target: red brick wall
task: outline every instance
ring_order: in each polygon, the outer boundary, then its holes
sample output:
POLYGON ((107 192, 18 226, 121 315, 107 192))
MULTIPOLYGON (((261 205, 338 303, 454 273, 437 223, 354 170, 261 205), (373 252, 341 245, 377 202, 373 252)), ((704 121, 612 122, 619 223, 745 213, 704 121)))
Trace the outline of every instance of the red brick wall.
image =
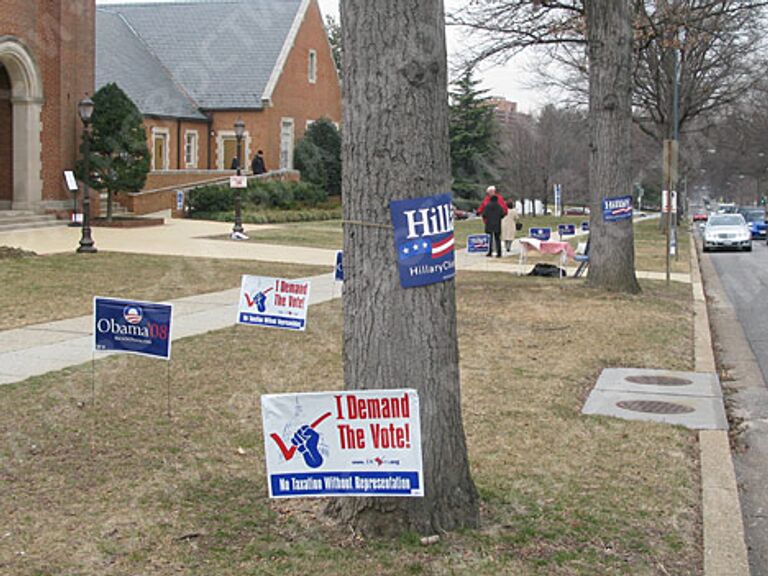
POLYGON ((12 131, 12 111, 10 99, 10 80, 4 68, 0 64, 0 201, 4 202, 13 200, 12 131))
MULTIPOLYGON (((304 134, 307 121, 327 117, 337 123, 341 123, 341 89, 317 2, 312 0, 276 87, 272 95, 273 106, 261 111, 228 111, 214 112, 212 128, 217 134, 221 131, 233 131, 234 122, 241 117, 245 123, 250 142, 247 167, 258 149, 264 150, 267 168, 271 170, 279 168, 281 119, 285 117, 294 118, 295 134, 295 144, 304 134), (311 84, 308 79, 309 49, 314 49, 317 54, 317 83, 311 84)), ((211 141, 212 149, 213 168, 218 167, 216 138, 211 141)))
MULTIPOLYGON (((169 160, 168 170, 187 170, 184 153, 185 141, 185 132, 189 130, 198 132, 198 146, 197 169, 207 169, 208 145, 208 124, 204 121, 199 122, 186 120, 165 119, 145 117, 144 122, 147 138, 147 144, 151 154, 153 153, 153 128, 167 130, 168 134, 169 160)), ((155 188, 147 184, 144 189, 155 188)))
POLYGON ((44 102, 41 118, 43 126, 42 135, 42 156, 43 200, 68 200, 69 196, 63 185, 62 170, 73 168, 78 151, 80 124, 77 114, 77 102, 94 91, 94 29, 95 0, 3 0, 0 12, 0 34, 15 37, 28 48, 42 77, 44 102))

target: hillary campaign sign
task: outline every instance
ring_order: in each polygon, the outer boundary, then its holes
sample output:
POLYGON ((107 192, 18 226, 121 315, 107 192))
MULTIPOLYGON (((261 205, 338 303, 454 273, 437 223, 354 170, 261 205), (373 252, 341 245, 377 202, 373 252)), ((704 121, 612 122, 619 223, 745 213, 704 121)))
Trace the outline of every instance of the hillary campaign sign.
POLYGON ((367 390, 319 393, 266 395, 261 398, 266 465, 270 498, 346 496, 383 496, 422 497, 424 493, 418 394, 412 389, 394 390, 367 390))
POLYGON ((336 251, 336 261, 335 266, 334 277, 335 281, 344 282, 343 259, 343 251, 336 251))
POLYGON ((631 219, 633 214, 632 199, 632 195, 609 198, 604 198, 602 202, 603 212, 603 220, 607 222, 619 221, 631 219))
POLYGON ((590 226, 589 221, 582 221, 580 227, 582 232, 589 232, 590 228, 590 226))
POLYGON ((490 235, 486 234, 475 234, 467 236, 467 253, 472 254, 487 254, 490 250, 490 235))
POLYGON ((171 349, 171 333, 172 305, 95 297, 94 302, 94 351, 110 351, 136 354, 170 359, 171 349))
POLYGON ((304 331, 306 327, 307 310, 309 306, 310 282, 305 280, 290 280, 275 278, 244 275, 242 280, 238 312, 237 323, 300 331, 304 331))
POLYGON ((558 233, 560 236, 575 235, 575 224, 558 224, 558 233))
POLYGON ((538 240, 545 241, 549 240, 551 236, 551 229, 547 227, 548 228, 529 228, 529 237, 533 238, 538 240))
POLYGON ((440 194, 434 196, 402 200, 393 200, 390 205, 401 285, 404 288, 423 286, 449 280, 455 277, 454 224, 451 194, 440 194))

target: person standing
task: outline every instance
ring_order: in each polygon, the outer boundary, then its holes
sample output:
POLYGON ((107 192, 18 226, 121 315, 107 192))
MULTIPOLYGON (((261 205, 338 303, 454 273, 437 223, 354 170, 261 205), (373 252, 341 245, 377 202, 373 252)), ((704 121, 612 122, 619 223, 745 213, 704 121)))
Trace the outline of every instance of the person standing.
POLYGON ((502 208, 504 215, 506 215, 508 211, 508 207, 501 195, 497 191, 495 186, 489 186, 486 191, 486 195, 484 199, 481 203, 477 210, 477 215, 482 215, 485 209, 489 203, 492 197, 496 197, 498 202, 502 208))
POLYGON ((506 215, 502 221, 502 227, 501 236, 506 252, 510 252, 511 248, 516 236, 518 220, 518 213, 513 202, 512 201, 506 215))
POLYGON ((494 244, 496 248, 496 257, 502 258, 501 235, 501 225, 504 215, 504 211, 497 195, 490 196, 489 202, 483 211, 483 215, 485 223, 485 232, 490 235, 489 248, 487 255, 489 257, 493 256, 494 244))
POLYGON ((258 175, 263 174, 267 172, 264 158, 262 150, 258 150, 252 161, 251 167, 253 175, 258 175))

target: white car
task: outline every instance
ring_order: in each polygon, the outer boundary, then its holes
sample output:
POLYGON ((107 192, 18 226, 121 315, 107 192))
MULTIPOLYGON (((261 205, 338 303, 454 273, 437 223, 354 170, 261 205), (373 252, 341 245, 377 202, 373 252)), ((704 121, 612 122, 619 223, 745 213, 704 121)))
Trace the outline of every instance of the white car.
POLYGON ((715 214, 709 218, 703 232, 703 250, 706 252, 716 248, 729 249, 739 249, 747 251, 752 251, 752 237, 750 229, 744 218, 741 214, 715 214))

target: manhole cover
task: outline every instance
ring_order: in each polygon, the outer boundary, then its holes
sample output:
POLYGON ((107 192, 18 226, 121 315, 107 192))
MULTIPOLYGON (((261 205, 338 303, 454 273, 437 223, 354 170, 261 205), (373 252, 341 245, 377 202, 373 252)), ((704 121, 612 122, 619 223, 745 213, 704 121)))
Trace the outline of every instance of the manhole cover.
POLYGON ((692 384, 693 381, 682 378, 666 376, 655 376, 647 375, 645 376, 629 376, 625 378, 628 382, 636 384, 645 385, 668 386, 684 386, 692 384))
POLYGON ((658 401, 631 400, 618 402, 616 405, 620 408, 631 411, 637 412, 659 414, 682 414, 694 412, 694 409, 684 405, 670 402, 658 401))

